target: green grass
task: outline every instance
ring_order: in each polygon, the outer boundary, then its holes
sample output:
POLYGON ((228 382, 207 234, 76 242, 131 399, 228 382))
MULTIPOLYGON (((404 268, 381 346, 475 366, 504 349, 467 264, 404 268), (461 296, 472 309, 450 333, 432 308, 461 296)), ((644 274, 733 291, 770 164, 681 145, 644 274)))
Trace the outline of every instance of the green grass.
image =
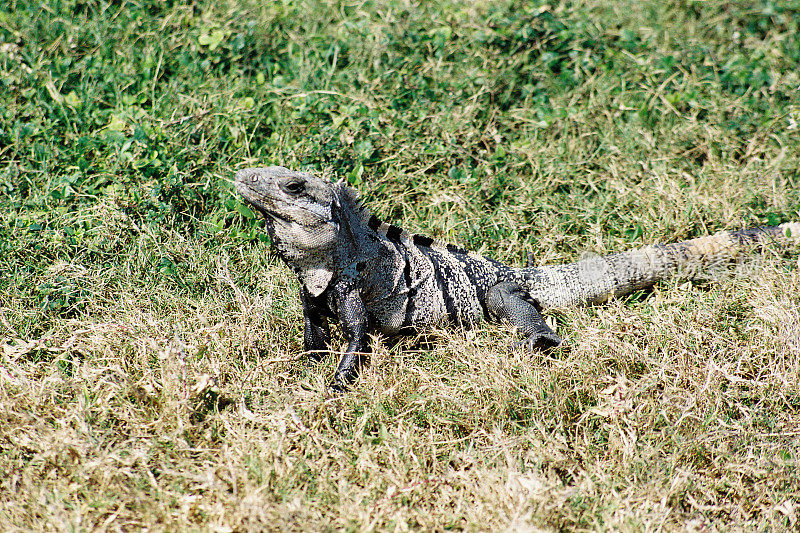
POLYGON ((22 1, 10 0, 0 7, 0 529, 339 530, 560 528, 571 530, 781 529, 796 526, 800 502, 800 327, 797 253, 756 255, 737 275, 701 282, 672 281, 619 303, 551 314, 570 347, 548 356, 509 351, 513 333, 502 327, 430 332, 422 343, 379 344, 352 394, 332 399, 324 390, 335 361, 309 369, 300 358, 302 326, 295 279, 270 252, 260 221, 233 196, 230 179, 239 167, 278 164, 349 180, 379 217, 519 265, 531 251, 540 265, 704 235, 716 230, 800 220, 800 3, 793 1, 638 2, 599 0, 564 2, 324 2, 22 1))

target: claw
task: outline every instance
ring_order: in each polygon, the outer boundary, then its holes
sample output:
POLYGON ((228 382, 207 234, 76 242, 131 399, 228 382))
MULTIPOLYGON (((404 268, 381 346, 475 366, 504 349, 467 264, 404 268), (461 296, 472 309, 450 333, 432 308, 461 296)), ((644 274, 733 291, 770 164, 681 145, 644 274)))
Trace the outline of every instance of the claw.
POLYGON ((535 333, 520 341, 514 342, 511 346, 515 349, 524 349, 529 352, 539 351, 548 352, 562 344, 563 340, 556 334, 552 332, 536 334, 535 333))
POLYGON ((313 350, 311 351, 307 351, 305 355, 306 355, 307 360, 306 364, 310 367, 314 366, 323 359, 323 356, 325 352, 317 350, 313 350))
POLYGON ((340 396, 347 392, 348 390, 347 386, 338 382, 335 380, 330 383, 328 387, 328 391, 331 396, 336 397, 340 396))
POLYGON ((337 372, 329 385, 329 390, 334 397, 350 391, 350 387, 357 377, 357 372, 337 372))

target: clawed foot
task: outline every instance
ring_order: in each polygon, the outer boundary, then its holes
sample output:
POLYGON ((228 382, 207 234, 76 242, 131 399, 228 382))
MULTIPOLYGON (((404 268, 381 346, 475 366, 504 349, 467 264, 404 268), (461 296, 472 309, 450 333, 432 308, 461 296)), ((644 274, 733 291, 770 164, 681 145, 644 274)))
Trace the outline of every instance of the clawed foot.
POLYGON ((524 349, 529 352, 540 351, 547 352, 557 347, 562 344, 563 339, 553 332, 548 332, 546 333, 532 334, 525 339, 512 344, 512 349, 524 349))
POLYGON ((304 353, 306 360, 307 366, 313 366, 327 357, 332 353, 329 349, 307 349, 304 353))
POLYGON ((328 387, 329 392, 333 396, 338 396, 349 391, 352 384, 357 379, 357 372, 337 372, 328 387))
POLYGON ((347 388, 341 384, 336 382, 337 381, 332 381, 328 387, 328 391, 329 395, 333 397, 337 397, 342 395, 347 392, 347 388))

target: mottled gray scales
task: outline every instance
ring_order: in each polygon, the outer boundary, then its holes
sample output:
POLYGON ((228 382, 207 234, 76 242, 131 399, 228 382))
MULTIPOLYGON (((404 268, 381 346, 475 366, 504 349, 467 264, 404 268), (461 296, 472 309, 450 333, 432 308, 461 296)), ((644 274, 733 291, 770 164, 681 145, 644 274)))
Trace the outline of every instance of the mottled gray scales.
POLYGON ((406 232, 401 228, 381 221, 360 204, 356 191, 341 183, 331 183, 311 175, 279 167, 244 169, 236 174, 236 188, 243 198, 266 217, 266 227, 277 253, 299 276, 305 323, 304 347, 314 361, 329 348, 328 318, 340 321, 347 344, 331 386, 342 391, 356 378, 370 331, 393 335, 449 321, 468 326, 483 318, 512 323, 524 339, 521 344, 531 349, 548 349, 562 342, 539 314, 542 309, 601 303, 615 296, 623 296, 683 270, 688 273, 731 260, 754 244, 795 241, 800 237, 800 223, 728 232, 667 245, 655 245, 613 255, 589 258, 570 264, 516 269, 468 252, 456 246, 406 232))

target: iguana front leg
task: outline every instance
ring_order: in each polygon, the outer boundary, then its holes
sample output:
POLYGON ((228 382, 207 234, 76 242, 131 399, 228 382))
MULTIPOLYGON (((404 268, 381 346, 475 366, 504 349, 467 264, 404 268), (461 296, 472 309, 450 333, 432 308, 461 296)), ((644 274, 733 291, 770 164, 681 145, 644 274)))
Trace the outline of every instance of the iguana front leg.
POLYGON ((313 362, 318 362, 322 357, 323 352, 327 351, 330 339, 330 335, 326 315, 331 315, 324 296, 316 297, 312 296, 304 286, 300 291, 300 295, 305 322, 304 337, 304 349, 307 353, 308 358, 313 362))
POLYGON ((529 349, 548 349, 559 345, 563 341, 556 333, 552 331, 536 308, 528 293, 521 288, 516 282, 502 282, 491 287, 486 295, 486 306, 491 317, 499 321, 507 321, 512 323, 525 338, 523 342, 529 349))
POLYGON ((367 334, 369 323, 367 312, 358 290, 348 284, 340 284, 334 288, 334 295, 338 317, 345 337, 348 343, 345 352, 340 361, 334 376, 331 386, 334 392, 344 392, 352 382, 356 379, 363 356, 367 349, 367 334))

